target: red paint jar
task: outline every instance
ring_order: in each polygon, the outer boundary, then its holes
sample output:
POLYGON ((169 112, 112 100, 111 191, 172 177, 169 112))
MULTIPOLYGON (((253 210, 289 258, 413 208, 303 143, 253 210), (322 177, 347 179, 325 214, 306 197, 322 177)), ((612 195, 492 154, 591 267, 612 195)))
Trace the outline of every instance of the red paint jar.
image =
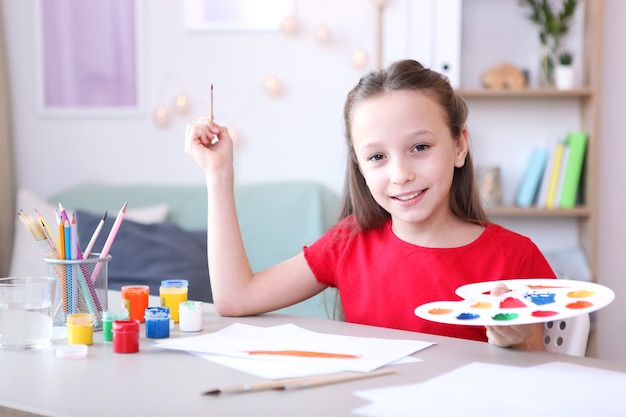
POLYGON ((113 350, 117 353, 135 353, 139 351, 139 321, 135 319, 127 319, 123 320, 115 320, 112 325, 113 341, 113 350))

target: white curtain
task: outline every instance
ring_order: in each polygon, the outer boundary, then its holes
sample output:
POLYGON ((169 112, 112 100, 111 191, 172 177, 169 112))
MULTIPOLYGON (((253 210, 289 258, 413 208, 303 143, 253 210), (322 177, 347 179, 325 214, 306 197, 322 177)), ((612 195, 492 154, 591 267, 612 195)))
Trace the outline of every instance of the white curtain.
POLYGON ((10 95, 8 77, 8 60, 6 50, 6 40, 3 28, 5 27, 2 5, 0 2, 0 277, 7 276, 9 272, 16 214, 15 209, 15 202, 14 159, 11 130, 10 103, 10 95))

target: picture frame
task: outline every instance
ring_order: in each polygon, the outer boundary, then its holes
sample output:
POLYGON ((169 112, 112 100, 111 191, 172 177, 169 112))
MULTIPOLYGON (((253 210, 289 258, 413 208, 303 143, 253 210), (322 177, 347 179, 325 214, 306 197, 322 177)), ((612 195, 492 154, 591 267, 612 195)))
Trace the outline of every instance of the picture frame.
POLYGON ((141 22, 138 0, 108 0, 104 2, 77 0, 37 0, 37 58, 39 81, 38 96, 40 115, 50 117, 99 117, 138 116, 144 112, 144 103, 141 75, 142 71, 141 46, 141 22))
POLYGON ((289 0, 185 0, 185 8, 184 15, 185 25, 188 30, 197 32, 208 31, 280 31, 283 19, 295 12, 295 0, 289 0))

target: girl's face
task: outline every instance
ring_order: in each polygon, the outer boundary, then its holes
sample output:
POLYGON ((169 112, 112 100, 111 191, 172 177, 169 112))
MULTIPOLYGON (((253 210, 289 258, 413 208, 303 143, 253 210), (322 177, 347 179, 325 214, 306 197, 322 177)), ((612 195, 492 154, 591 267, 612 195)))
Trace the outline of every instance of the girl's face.
POLYGON ((442 107, 434 100, 418 91, 408 90, 396 90, 365 100, 354 107, 352 115, 352 142, 361 172, 373 197, 379 205, 391 214, 395 232, 407 227, 411 230, 416 226, 438 226, 452 215, 449 206, 449 195, 455 167, 463 167, 468 150, 467 132, 465 128, 458 140, 451 136, 442 107))

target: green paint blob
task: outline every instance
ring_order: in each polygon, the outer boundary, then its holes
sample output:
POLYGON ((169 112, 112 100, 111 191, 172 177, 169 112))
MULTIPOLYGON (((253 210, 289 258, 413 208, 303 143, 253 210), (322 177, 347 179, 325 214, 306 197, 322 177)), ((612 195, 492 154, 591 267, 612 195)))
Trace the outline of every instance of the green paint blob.
POLYGON ((492 319, 500 321, 504 321, 517 319, 520 315, 517 313, 498 313, 492 317, 492 319))

